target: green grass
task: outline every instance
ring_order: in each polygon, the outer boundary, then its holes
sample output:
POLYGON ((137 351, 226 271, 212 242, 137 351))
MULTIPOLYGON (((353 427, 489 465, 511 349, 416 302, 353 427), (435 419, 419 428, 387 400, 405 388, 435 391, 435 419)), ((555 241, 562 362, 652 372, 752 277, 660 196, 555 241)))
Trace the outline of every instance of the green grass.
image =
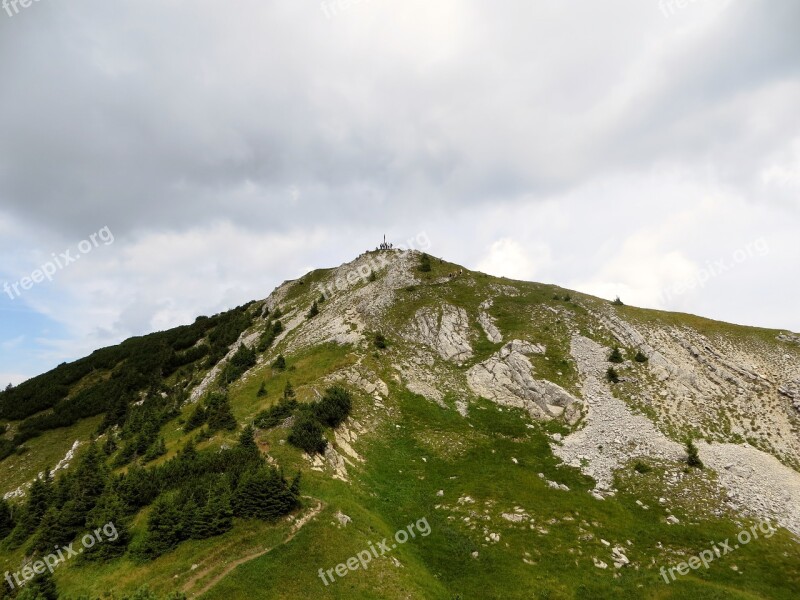
POLYGON ((22 451, 7 458, 1 463, 2 473, 0 493, 3 494, 31 481, 46 469, 52 469, 66 454, 77 440, 85 441, 96 431, 102 420, 102 415, 82 420, 72 426, 48 431, 37 437, 25 442, 22 451))
MULTIPOLYGON (((666 585, 658 569, 673 566, 708 548, 711 542, 734 537, 741 527, 731 515, 714 516, 710 510, 717 500, 705 472, 694 472, 685 481, 684 502, 670 505, 682 523, 670 526, 658 498, 673 491, 663 485, 664 471, 676 466, 649 462, 637 471, 629 464, 617 476, 618 495, 600 502, 589 494, 595 483, 575 468, 564 466, 551 452, 549 434, 569 432, 562 423, 532 423, 523 411, 499 407, 483 399, 471 399, 469 417, 462 417, 452 408, 458 398, 452 391, 445 399, 448 410, 409 392, 395 381, 392 363, 411 354, 400 334, 418 309, 447 303, 465 308, 473 317, 484 299, 494 297, 490 313, 503 335, 503 344, 490 343, 475 319, 471 322, 474 356, 466 366, 440 365, 449 377, 487 358, 513 338, 546 345, 546 354, 530 356, 536 375, 579 395, 579 377, 568 346, 574 329, 609 347, 615 342, 589 313, 611 303, 552 286, 501 279, 467 271, 454 278, 442 279, 462 267, 433 258, 431 273, 414 272, 421 283, 401 292, 381 324, 390 349, 380 352, 372 348, 359 358, 354 347, 328 344, 288 354, 285 340, 265 353, 271 359, 281 351, 287 356, 287 370, 275 371, 265 361, 228 389, 234 414, 241 425, 279 400, 289 379, 302 403, 314 400, 328 386, 322 379, 359 361, 390 385, 391 393, 380 409, 363 393, 354 389, 354 419, 367 426, 354 446, 365 461, 348 463, 349 483, 313 469, 299 450, 286 443, 288 431, 280 426, 257 434, 258 443, 290 476, 301 470, 303 494, 321 500, 326 508, 285 545, 289 525, 237 521, 233 530, 215 539, 188 542, 152 563, 137 563, 126 557, 104 565, 70 563, 55 575, 60 589, 70 595, 131 592, 145 583, 160 594, 184 587, 198 573, 195 592, 220 573, 227 564, 268 548, 273 550, 237 567, 203 596, 210 599, 345 598, 429 598, 433 599, 598 598, 794 598, 800 586, 800 547, 785 531, 753 542, 678 581, 666 585), (317 575, 424 517, 432 533, 412 540, 326 586, 317 575), (634 566, 615 569, 603 539, 624 547, 634 566), (528 516, 519 524, 501 517, 515 512, 517 506, 528 516), (341 510, 353 520, 342 527, 334 516, 341 510), (547 480, 568 485, 569 491, 550 489, 547 480), (610 564, 608 570, 594 567, 593 557, 610 564), (498 286, 511 286, 517 295, 498 293, 498 286), (498 543, 485 539, 490 532, 501 535, 498 543), (263 380, 267 394, 256 396, 263 380)), ((11 490, 62 458, 75 439, 87 439, 99 424, 100 416, 29 441, 27 454, 10 457, 0 465, 4 487, 11 490)), ((632 323, 695 328, 700 333, 761 351, 776 348, 777 331, 729 325, 695 317, 623 306, 610 308, 632 323)), ((281 308, 303 312, 318 295, 314 288, 331 270, 317 270, 292 283, 281 308)), ((165 461, 198 432, 184 433, 180 423, 195 409, 192 404, 161 429, 169 449, 165 461)), ((620 384, 615 392, 644 413, 654 409, 635 402, 636 385, 620 384)), ((220 432, 199 447, 212 448, 236 442, 238 432, 220 432)), ((14 571, 23 558, 20 551, 2 554, 0 566, 14 571)), ((136 516, 133 536, 142 535, 147 511, 136 516)), ((647 365, 633 364, 625 372, 646 377, 647 365)))
POLYGON ((459 416, 411 394, 397 390, 393 397, 400 416, 372 435, 364 451, 366 462, 349 486, 314 474, 306 482, 307 488, 330 504, 323 516, 287 546, 240 567, 205 597, 210 598, 292 598, 308 594, 321 598, 376 598, 409 597, 442 598, 649 598, 792 598, 800 582, 800 551, 785 532, 747 545, 702 571, 668 585, 659 577, 659 566, 672 566, 708 547, 709 541, 733 537, 739 529, 726 519, 704 519, 693 525, 668 526, 653 491, 622 492, 615 498, 599 501, 587 494, 593 483, 575 469, 562 467, 550 451, 544 427, 526 428, 523 414, 482 402, 470 413, 470 429, 459 416), (375 542, 424 517, 431 526, 431 535, 399 546, 392 554, 402 564, 401 568, 384 559, 373 562, 368 571, 356 570, 326 587, 318 577, 318 569, 327 570, 375 542), (614 569, 600 570, 591 563, 594 555, 610 564, 610 554, 599 538, 628 547, 628 557, 641 568, 623 568, 614 579, 614 569), (547 533, 505 521, 498 515, 521 506, 547 533), (487 527, 501 536, 499 544, 486 543, 481 524, 475 530, 462 520, 472 512, 491 517, 487 527), (340 509, 354 519, 345 529, 334 524, 332 514, 340 509), (570 487, 570 492, 549 489, 539 474, 570 487), (454 451, 451 445, 469 430, 469 443, 454 451), (460 505, 458 499, 469 495, 475 503, 460 505), (651 507, 647 512, 634 503, 639 498, 651 507), (588 532, 595 536, 590 540, 581 540, 588 532), (658 548, 660 542, 670 553, 658 548))

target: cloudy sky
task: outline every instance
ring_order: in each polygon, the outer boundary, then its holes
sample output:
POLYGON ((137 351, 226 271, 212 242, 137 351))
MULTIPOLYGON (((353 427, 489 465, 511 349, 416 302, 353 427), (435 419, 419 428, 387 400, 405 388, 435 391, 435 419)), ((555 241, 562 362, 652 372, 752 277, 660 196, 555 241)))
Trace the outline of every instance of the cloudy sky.
POLYGON ((639 0, 589 1, 471 0, 237 0, 225 3, 202 0, 40 0, 25 8, 9 4, 0 13, 0 283, 8 284, 0 296, 0 382, 15 382, 130 336, 163 329, 267 295, 275 285, 314 268, 339 264, 376 245, 384 232, 397 244, 424 241, 432 254, 493 274, 549 282, 637 305, 690 312, 739 323, 800 331, 800 2, 789 0, 639 0), (62 264, 40 283, 22 279, 55 260, 62 264))

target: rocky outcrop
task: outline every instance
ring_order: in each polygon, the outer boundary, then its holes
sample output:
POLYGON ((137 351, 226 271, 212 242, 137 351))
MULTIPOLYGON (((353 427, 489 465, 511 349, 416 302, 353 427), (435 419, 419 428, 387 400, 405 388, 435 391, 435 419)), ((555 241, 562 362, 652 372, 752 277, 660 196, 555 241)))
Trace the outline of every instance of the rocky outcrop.
POLYGON ((585 426, 566 437, 560 445, 554 445, 553 452, 571 466, 579 467, 588 475, 595 478, 597 490, 612 490, 614 471, 624 465, 632 458, 639 456, 659 457, 668 460, 680 460, 684 455, 683 447, 662 434, 648 418, 633 413, 621 399, 615 398, 605 381, 604 376, 607 365, 608 348, 580 335, 574 335, 571 344, 571 353, 576 362, 583 384, 583 396, 589 406, 585 426))
POLYGON ((791 400, 795 409, 800 413, 800 379, 791 381, 779 386, 778 391, 791 400))
POLYGON ((782 333, 777 336, 777 339, 780 341, 800 345, 800 335, 788 333, 782 333))
POLYGON ((707 467, 714 469, 719 474, 719 483, 727 490, 729 506, 755 517, 772 520, 800 536, 800 473, 782 464, 774 457, 746 444, 709 444, 699 441, 698 446, 701 458, 707 467))
MULTIPOLYGON (((688 325, 662 324, 646 321, 625 321, 613 308, 590 308, 591 315, 627 350, 640 350, 648 359, 643 368, 621 365, 621 373, 628 383, 625 396, 635 406, 647 405, 661 431, 668 431, 676 426, 717 442, 739 442, 745 438, 796 468, 800 464, 800 439, 797 435, 799 402, 794 397, 800 353, 790 344, 778 347, 755 336, 730 335, 722 328, 708 327, 702 332, 688 325)), ((792 344, 792 334, 779 334, 777 339, 792 344)))
POLYGON ((492 300, 490 299, 483 302, 480 306, 480 312, 478 317, 478 321, 490 341, 494 343, 500 343, 502 340, 502 336, 499 330, 496 326, 493 318, 487 312, 492 304, 492 300))
POLYGON ((556 384, 549 381, 536 379, 533 375, 534 369, 526 354, 543 353, 545 348, 524 341, 514 340, 505 345, 502 349, 487 360, 471 368, 467 373, 467 381, 470 388, 474 393, 502 405, 525 409, 533 418, 540 419, 563 418, 568 424, 575 424, 581 417, 581 401, 556 384))
POLYGON ((473 352, 469 341, 471 336, 468 316, 465 310, 445 303, 441 308, 427 307, 419 309, 415 314, 412 325, 412 339, 424 343, 433 349, 445 360, 460 363, 472 357, 473 352))

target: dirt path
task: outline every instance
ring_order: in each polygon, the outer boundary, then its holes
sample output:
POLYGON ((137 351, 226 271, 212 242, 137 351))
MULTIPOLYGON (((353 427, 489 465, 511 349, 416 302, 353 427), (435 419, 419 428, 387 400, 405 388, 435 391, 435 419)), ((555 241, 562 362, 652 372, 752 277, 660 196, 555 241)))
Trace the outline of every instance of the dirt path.
MULTIPOLYGON (((202 588, 193 592, 191 590, 197 582, 209 573, 217 564, 215 561, 205 569, 200 570, 191 577, 183 587, 183 591, 193 597, 198 597, 206 593, 231 572, 239 566, 266 554, 278 547, 289 543, 299 532, 304 526, 318 515, 325 507, 325 503, 320 500, 311 498, 318 504, 305 515, 294 522, 288 535, 281 544, 252 553, 234 561, 226 565, 224 569, 210 580, 204 584, 202 588)), ((213 556, 217 556, 222 552, 218 552, 213 556)))

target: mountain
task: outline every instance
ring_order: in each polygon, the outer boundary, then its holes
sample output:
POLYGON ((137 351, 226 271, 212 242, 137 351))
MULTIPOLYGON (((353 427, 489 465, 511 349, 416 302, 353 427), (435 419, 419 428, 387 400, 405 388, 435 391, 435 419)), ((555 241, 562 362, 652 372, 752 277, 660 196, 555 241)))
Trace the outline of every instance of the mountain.
POLYGON ((366 253, 336 269, 321 269, 280 285, 268 298, 168 331, 131 339, 0 393, 0 480, 6 500, 0 506, 0 568, 8 576, 0 597, 108 597, 301 598, 795 598, 800 580, 800 337, 794 333, 724 324, 695 316, 640 309, 553 286, 492 277, 416 252, 385 250, 366 253), (70 545, 84 552, 64 557, 54 569, 19 587, 41 557, 70 545), (95 531, 91 550, 83 541, 95 531))

